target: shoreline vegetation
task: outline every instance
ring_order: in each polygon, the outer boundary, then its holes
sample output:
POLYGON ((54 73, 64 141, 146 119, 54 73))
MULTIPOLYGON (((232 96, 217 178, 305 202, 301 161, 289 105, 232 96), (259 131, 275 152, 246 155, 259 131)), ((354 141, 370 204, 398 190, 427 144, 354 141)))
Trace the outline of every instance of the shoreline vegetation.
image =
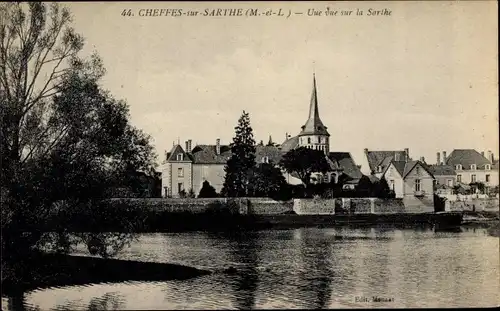
POLYGON ((38 252, 34 252, 9 267, 4 267, 2 262, 2 296, 15 295, 38 288, 44 288, 57 286, 80 285, 90 283, 133 281, 151 281, 182 280, 210 274, 210 271, 195 268, 178 264, 134 261, 113 259, 38 252))

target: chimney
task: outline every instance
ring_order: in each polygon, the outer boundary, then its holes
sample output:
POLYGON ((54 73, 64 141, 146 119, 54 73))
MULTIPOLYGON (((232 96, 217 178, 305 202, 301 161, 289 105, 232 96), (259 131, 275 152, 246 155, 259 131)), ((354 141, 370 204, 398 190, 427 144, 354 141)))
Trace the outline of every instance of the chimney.
POLYGON ((394 160, 396 161, 400 161, 400 156, 399 152, 396 151, 394 155, 394 160))
POLYGON ((446 165, 447 155, 446 151, 442 151, 442 155, 443 159, 442 161, 443 165, 446 165))
POLYGON ((405 161, 409 161, 409 157, 410 159, 409 154, 409 148, 405 148, 404 150, 405 154, 405 161))
POLYGON ((220 138, 216 139, 216 154, 219 155, 220 155, 221 151, 220 153, 221 149, 220 151, 220 139, 218 139, 220 138))
POLYGON ((364 153, 367 154, 368 152, 368 148, 364 148, 364 153))
POLYGON ((185 152, 189 152, 189 142, 187 141, 185 141, 185 152))
POLYGON ((424 157, 420 157, 420 162, 425 163, 425 158, 424 157))
POLYGON ((491 151, 492 150, 488 150, 488 160, 493 163, 494 157, 491 151))
POLYGON ((442 165, 441 160, 441 158, 440 160, 441 156, 440 152, 437 152, 437 160, 436 164, 438 165, 442 165))
POLYGON ((191 153, 192 151, 192 140, 190 139, 186 142, 188 142, 188 147, 186 152, 187 152, 191 153))
POLYGON ((481 154, 484 158, 485 155, 484 150, 483 152, 482 150, 481 154))

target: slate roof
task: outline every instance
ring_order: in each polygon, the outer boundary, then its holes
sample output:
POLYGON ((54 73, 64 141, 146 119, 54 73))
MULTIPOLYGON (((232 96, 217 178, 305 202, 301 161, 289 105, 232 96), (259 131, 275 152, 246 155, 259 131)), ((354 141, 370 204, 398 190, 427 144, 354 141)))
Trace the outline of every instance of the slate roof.
POLYGON ((378 166, 381 166, 383 172, 387 168, 391 161, 393 161, 397 153, 399 155, 400 161, 404 160, 406 156, 406 152, 401 150, 387 151, 370 151, 366 150, 365 153, 371 171, 376 172, 378 166))
POLYGON ((489 160, 474 149, 454 149, 451 153, 446 160, 446 164, 449 165, 455 166, 459 164, 463 166, 461 167, 465 170, 471 169, 471 164, 476 164, 477 169, 485 169, 485 164, 493 164, 489 160))
POLYGON ((281 147, 281 152, 284 153, 285 153, 293 149, 297 148, 297 147, 299 143, 299 137, 297 136, 293 136, 295 137, 292 137, 283 142, 280 147, 281 147))
POLYGON ((425 170, 433 177, 434 177, 434 175, 430 169, 429 166, 424 163, 420 161, 416 161, 410 160, 412 161, 391 161, 389 165, 384 169, 383 174, 385 175, 386 172, 389 167, 390 164, 392 163, 395 168, 402 177, 404 179, 411 172, 414 167, 418 164, 425 170))
MULTIPOLYGON (((401 176, 404 176, 405 169, 406 165, 406 161, 392 161, 392 165, 393 164, 395 168, 401 176)), ((387 167, 388 169, 388 166, 387 167)))
POLYGON ((256 159, 256 163, 262 163, 265 156, 266 157, 267 156, 270 163, 277 164, 278 164, 281 159, 282 153, 280 149, 278 147, 274 146, 258 146, 260 145, 256 146, 256 154, 255 152, 256 159))
MULTIPOLYGON (((226 145, 220 145, 221 152, 218 156, 216 153, 216 145, 198 145, 193 148, 191 153, 186 153, 180 145, 176 145, 171 152, 167 153, 167 161, 169 162, 176 161, 176 155, 179 153, 185 153, 185 160, 189 160, 193 162, 193 164, 226 164, 228 159, 231 157, 231 153, 230 146, 226 145)), ((282 153, 278 147, 274 146, 262 146, 256 145, 256 162, 261 164, 263 159, 267 156, 269 161, 275 164, 279 163, 282 153)))
POLYGON ((329 159, 336 164, 336 167, 341 168, 346 175, 354 179, 360 179, 363 175, 360 170, 356 165, 350 153, 348 152, 330 152, 328 156, 329 159))
POLYGON ((430 164, 429 169, 435 177, 436 176, 443 176, 456 175, 456 173, 454 167, 451 165, 431 165, 430 164))
POLYGON ((323 135, 330 136, 327 130, 327 128, 320 119, 318 105, 317 95, 316 80, 313 74, 313 88, 310 101, 309 115, 305 125, 302 126, 302 130, 299 134, 299 136, 308 135, 323 135))
POLYGON ((226 164, 227 160, 231 157, 230 147, 226 145, 220 145, 220 153, 221 154, 217 155, 216 150, 216 145, 198 145, 192 149, 191 155, 194 164, 226 164))

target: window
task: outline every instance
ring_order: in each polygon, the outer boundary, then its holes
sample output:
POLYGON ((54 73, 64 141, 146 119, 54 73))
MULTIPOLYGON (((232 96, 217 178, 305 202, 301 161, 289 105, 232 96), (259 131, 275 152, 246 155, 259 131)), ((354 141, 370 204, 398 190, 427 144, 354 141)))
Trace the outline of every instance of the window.
POLYGON ((183 168, 178 168, 178 177, 184 177, 184 172, 183 168))
POLYGON ((463 177, 461 175, 457 175, 457 182, 461 182, 462 181, 461 177, 463 177))
POLYGON ((454 186, 453 185, 453 180, 452 179, 448 179, 447 181, 447 185, 450 187, 454 186))
POLYGON ((477 167, 476 164, 472 164, 471 166, 471 170, 476 170, 477 167))
POLYGON ((455 166, 456 171, 457 170, 461 170, 462 169, 462 165, 459 164, 455 166))
POLYGON ((394 191, 395 185, 395 184, 394 180, 390 180, 390 189, 394 191))
POLYGON ((177 161, 183 161, 183 154, 177 154, 177 161))
POLYGON ((178 193, 180 193, 184 190, 183 183, 178 183, 178 193))
POLYGON ((486 164, 485 167, 486 170, 491 170, 491 165, 490 164, 486 164))
POLYGON ((486 182, 490 182, 490 175, 488 174, 485 175, 485 180, 486 182))
POLYGON ((268 156, 264 156, 262 159, 262 163, 269 163, 269 157, 268 156))
POLYGON ((309 136, 307 140, 309 145, 310 143, 311 145, 311 139, 309 136))
POLYGON ((317 142, 318 144, 321 143, 321 137, 318 136, 317 138, 317 142))
POLYGON ((327 174, 326 173, 323 177, 323 181, 324 183, 328 183, 329 181, 329 175, 327 174))
POLYGON ((476 181, 476 176, 477 175, 473 174, 471 176, 471 183, 477 182, 476 181))
POLYGON ((416 169, 416 173, 417 175, 420 174, 420 167, 417 166, 416 169))
POLYGON ((377 166, 377 172, 381 172, 382 171, 382 167, 381 166, 377 166))
POLYGON ((420 192, 421 190, 421 180, 417 179, 415 181, 415 190, 416 192, 420 192))

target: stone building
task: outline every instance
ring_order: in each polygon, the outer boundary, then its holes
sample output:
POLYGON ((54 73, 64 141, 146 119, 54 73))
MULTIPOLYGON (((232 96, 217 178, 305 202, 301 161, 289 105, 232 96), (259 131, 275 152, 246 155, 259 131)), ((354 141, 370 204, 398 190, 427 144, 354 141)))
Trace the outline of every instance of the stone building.
POLYGON ((409 212, 434 212, 434 176, 422 159, 420 161, 406 160, 391 160, 387 165, 385 169, 382 173, 381 177, 386 179, 390 187, 395 193, 396 198, 403 198, 404 205, 409 212))
MULTIPOLYGON (((184 149, 180 144, 174 145, 171 151, 165 154, 165 160, 162 166, 162 196, 173 197, 178 197, 181 192, 188 192, 192 189, 197 196, 205 179, 215 188, 217 192, 221 191, 224 181, 224 168, 227 161, 231 156, 230 146, 221 145, 218 138, 215 145, 198 145, 191 149, 192 140, 186 141, 184 149)), ((329 182, 333 180, 337 181, 342 175, 349 187, 354 187, 363 175, 349 152, 330 152, 330 135, 319 114, 316 80, 313 75, 313 88, 309 108, 309 116, 298 135, 289 138, 279 146, 270 146, 256 145, 256 162, 278 164, 282 156, 287 152, 295 148, 304 147, 323 151, 332 171, 324 175, 317 172, 311 177, 320 182, 329 182)), ((289 184, 302 184, 299 178, 293 174, 284 173, 285 178, 289 184)))
POLYGON ((483 151, 481 153, 473 149, 455 149, 447 157, 445 151, 443 151, 443 164, 453 167, 456 173, 456 182, 467 185, 471 183, 482 183, 487 187, 499 186, 499 181, 498 160, 495 160, 493 153, 489 150, 486 157, 483 151))

